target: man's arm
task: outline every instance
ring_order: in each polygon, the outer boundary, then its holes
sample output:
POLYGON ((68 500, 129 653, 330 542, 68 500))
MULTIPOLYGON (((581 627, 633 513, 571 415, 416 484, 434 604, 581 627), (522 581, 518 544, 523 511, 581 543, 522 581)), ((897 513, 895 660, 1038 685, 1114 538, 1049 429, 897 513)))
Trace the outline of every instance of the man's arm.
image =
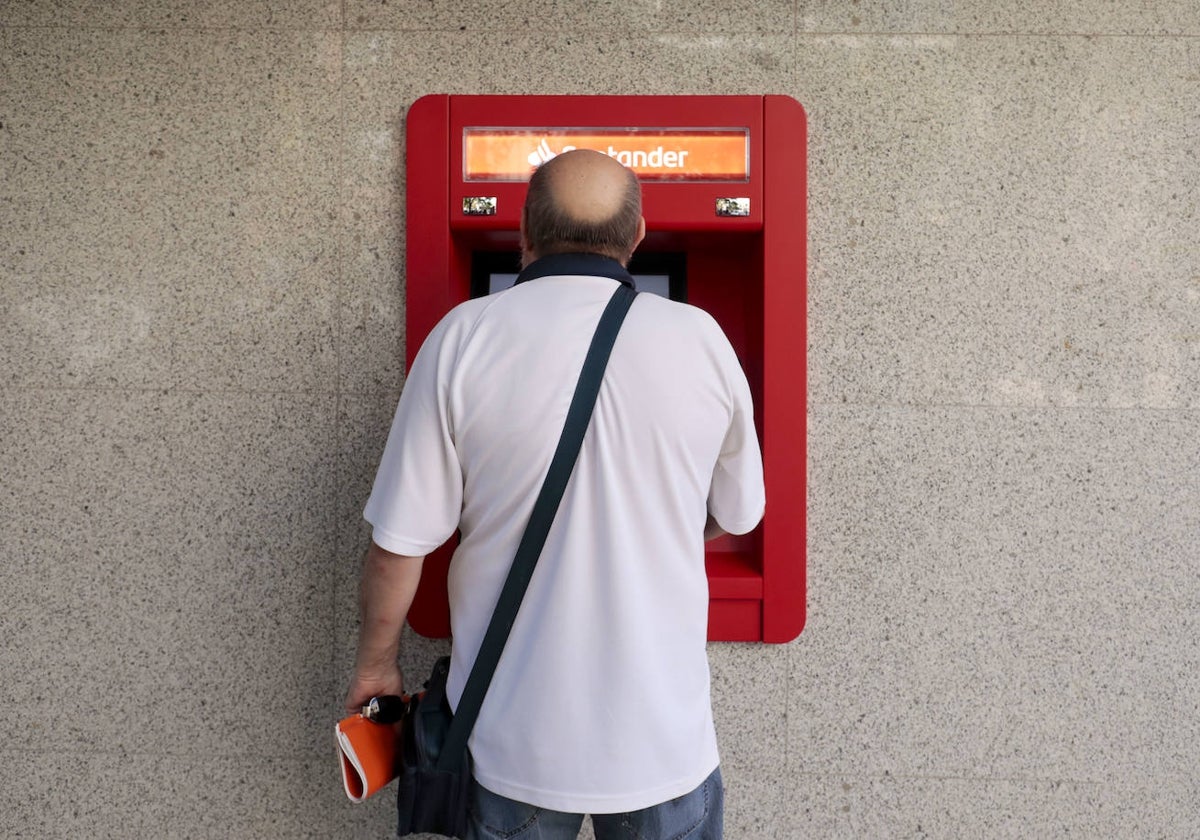
POLYGON ((403 679, 396 660, 401 631, 419 582, 424 557, 412 557, 390 553, 372 542, 365 559, 360 588, 361 623, 354 675, 346 699, 346 709, 351 712, 359 710, 371 697, 402 693, 403 679))

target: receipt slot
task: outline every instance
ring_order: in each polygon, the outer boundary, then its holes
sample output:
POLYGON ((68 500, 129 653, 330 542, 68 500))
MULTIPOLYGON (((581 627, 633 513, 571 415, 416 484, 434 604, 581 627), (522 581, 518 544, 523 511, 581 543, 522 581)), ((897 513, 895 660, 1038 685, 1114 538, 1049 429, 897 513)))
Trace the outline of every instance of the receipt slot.
MULTIPOLYGON (((537 165, 570 148, 601 150, 635 170, 642 184, 647 235, 630 266, 640 288, 703 308, 719 322, 741 359, 753 393, 765 469, 767 504, 765 520, 750 535, 725 537, 707 544, 706 565, 710 587, 709 639, 786 642, 800 634, 806 617, 806 117, 799 103, 785 96, 481 96, 429 95, 412 104, 406 124, 407 246, 406 352, 409 365, 432 328, 449 309, 472 296, 493 292, 510 284, 518 269, 519 223, 529 175, 537 165)), ((419 634, 438 637, 450 635, 445 576, 453 546, 446 545, 430 555, 408 621, 419 634)))

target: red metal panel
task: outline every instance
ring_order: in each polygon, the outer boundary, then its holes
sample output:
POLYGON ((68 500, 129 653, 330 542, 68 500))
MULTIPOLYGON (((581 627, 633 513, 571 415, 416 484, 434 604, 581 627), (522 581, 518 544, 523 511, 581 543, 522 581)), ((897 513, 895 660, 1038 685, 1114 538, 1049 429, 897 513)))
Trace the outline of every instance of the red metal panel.
POLYGON ((764 195, 764 337, 763 450, 768 506, 763 545, 764 580, 764 641, 788 642, 802 631, 806 618, 806 352, 807 262, 806 183, 807 135, 806 116, 800 104, 785 96, 765 97, 764 153, 772 174, 764 195))
POLYGON ((462 130, 467 127, 627 127, 631 128, 744 127, 750 129, 750 181, 746 183, 646 183, 643 188, 643 207, 648 227, 655 230, 754 230, 761 227, 760 199, 763 181, 761 167, 762 98, 757 96, 707 96, 685 97, 629 96, 454 96, 451 103, 450 162, 452 227, 465 230, 511 229, 518 222, 525 191, 525 184, 464 182, 462 130), (751 215, 744 218, 717 218, 713 209, 718 197, 743 196, 751 198, 751 215), (496 196, 499 210, 495 216, 467 217, 456 211, 465 196, 496 196))
MULTIPOLYGON (((452 252, 450 233, 447 224, 449 187, 445 174, 449 165, 448 137, 449 123, 449 96, 431 95, 419 99, 410 107, 406 121, 406 240, 406 370, 410 367, 423 341, 442 316, 458 301, 452 297, 448 282, 452 252)), ((446 586, 446 577, 451 551, 450 546, 443 546, 426 558, 422 576, 408 619, 413 629, 425 636, 441 637, 450 636, 446 586)))
POLYGON ((758 599, 712 599, 709 605, 709 640, 753 642, 762 640, 763 602, 758 599))
POLYGON ((410 108, 406 120, 406 370, 410 365, 425 338, 443 315, 457 302, 450 299, 445 279, 449 272, 451 248, 450 235, 446 222, 449 212, 446 174, 449 164, 448 134, 449 128, 449 97, 445 95, 430 95, 417 100, 410 108))
MULTIPOLYGON (((468 295, 472 255, 475 250, 515 249, 525 183, 465 181, 463 177, 463 131, 465 127, 522 128, 746 128, 749 132, 749 179, 744 182, 644 182, 644 208, 649 234, 641 250, 687 251, 689 301, 709 311, 724 328, 745 368, 756 403, 766 471, 768 510, 764 523, 750 535, 726 538, 709 545, 706 560, 711 592, 709 635, 714 640, 789 641, 801 631, 805 620, 806 226, 806 123, 802 107, 783 96, 436 96, 420 98, 409 110, 407 129, 407 350, 409 363, 438 319, 468 295), (714 209, 718 198, 750 198, 749 216, 720 218, 714 209), (464 216, 464 197, 496 197, 496 215, 464 216)), ((430 556, 409 618, 414 630, 429 637, 449 635, 445 581, 450 552, 446 545, 430 556)))

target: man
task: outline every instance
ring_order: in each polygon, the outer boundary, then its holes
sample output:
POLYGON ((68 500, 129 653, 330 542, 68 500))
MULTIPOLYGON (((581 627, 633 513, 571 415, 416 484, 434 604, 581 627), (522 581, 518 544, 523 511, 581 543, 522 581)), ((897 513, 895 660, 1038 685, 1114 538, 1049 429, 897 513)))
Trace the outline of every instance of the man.
MULTIPOLYGON (((589 813, 598 839, 620 836, 720 838, 724 801, 710 701, 706 640, 708 595, 703 542, 724 532, 746 533, 760 521, 764 504, 761 462, 747 381, 727 340, 711 317, 695 308, 645 293, 635 300, 614 347, 582 450, 470 739, 474 770, 471 830, 476 837, 573 838, 589 813)), ((456 706, 551 458, 597 321, 618 283, 633 283, 624 267, 645 233, 638 182, 633 173, 603 153, 581 150, 561 154, 533 173, 522 218, 522 272, 515 288, 455 307, 430 333, 411 369, 365 515, 375 530, 363 573, 361 642, 346 708, 355 709, 373 695, 399 693, 404 683, 396 665, 397 643, 426 554, 460 530, 448 581, 454 642, 447 694, 456 706)))

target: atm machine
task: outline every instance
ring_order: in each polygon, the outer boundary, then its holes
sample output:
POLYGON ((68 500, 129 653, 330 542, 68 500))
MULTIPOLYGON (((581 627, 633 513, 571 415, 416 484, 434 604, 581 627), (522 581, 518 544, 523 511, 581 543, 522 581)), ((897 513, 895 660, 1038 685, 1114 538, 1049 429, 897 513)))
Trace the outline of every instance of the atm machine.
MULTIPOLYGON (((742 362, 753 393, 765 471, 767 506, 764 521, 749 535, 723 537, 707 544, 706 565, 710 588, 709 633, 710 640, 787 642, 802 632, 806 611, 806 117, 802 106, 787 96, 554 96, 429 95, 412 104, 406 125, 407 251, 406 351, 409 365, 434 325, 457 303, 510 286, 518 270, 519 224, 529 174, 541 163, 572 147, 601 150, 633 169, 642 183, 647 235, 629 267, 641 289, 706 309, 721 325, 742 362)), ((437 637, 450 635, 445 576, 453 546, 447 545, 430 554, 408 620, 419 634, 437 637)))

